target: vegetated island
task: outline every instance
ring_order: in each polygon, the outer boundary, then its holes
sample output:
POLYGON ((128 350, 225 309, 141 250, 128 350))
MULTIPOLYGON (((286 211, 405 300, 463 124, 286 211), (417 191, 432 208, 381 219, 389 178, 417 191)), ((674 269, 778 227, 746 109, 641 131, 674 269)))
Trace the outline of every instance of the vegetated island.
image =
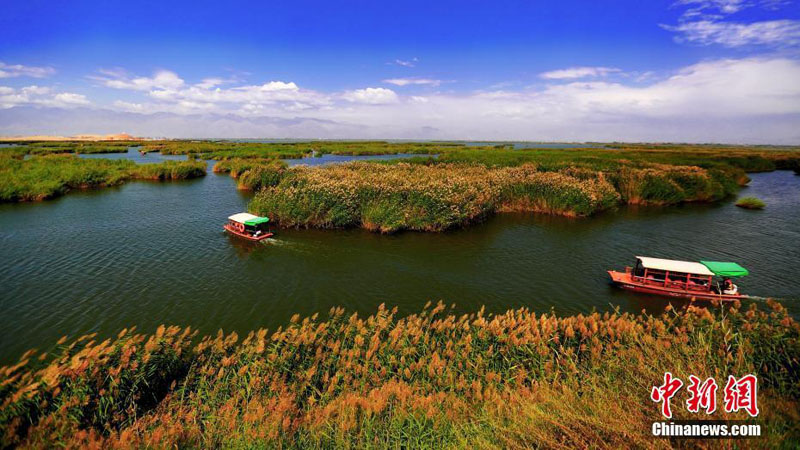
POLYGON ((748 209, 762 209, 766 207, 766 203, 758 198, 752 197, 743 197, 737 201, 735 205, 741 208, 748 209))
POLYGON ((160 163, 138 165, 130 160, 82 159, 70 154, 56 154, 32 157, 28 159, 12 158, 0 152, 0 202, 38 201, 55 197, 75 189, 84 189, 118 185, 129 180, 176 180, 200 177, 206 175, 206 163, 202 161, 168 161, 160 163))
MULTIPOLYGON (((688 383, 689 377, 714 378, 719 385, 717 410, 710 415, 687 412, 688 388, 681 389, 671 401, 674 420, 751 420, 745 411, 727 413, 722 406, 722 388, 729 376, 758 376, 758 419, 763 435, 750 442, 762 447, 794 447, 800 439, 797 421, 800 396, 800 327, 779 303, 768 301, 768 310, 741 307, 669 309, 661 316, 621 314, 617 312, 561 317, 519 309, 496 315, 479 313, 457 316, 441 305, 401 319, 381 305, 373 316, 361 318, 334 307, 327 319, 293 317, 291 324, 272 333, 262 329, 240 338, 234 333, 200 337, 188 328, 160 327, 150 336, 123 329, 116 338, 99 342, 93 334, 68 342, 65 336, 49 354, 25 353, 16 365, 0 368, 0 443, 1 447, 138 448, 196 447, 359 448, 409 447, 414 448, 470 447, 493 448, 672 448, 676 441, 652 437, 651 423, 662 420, 661 405, 650 400, 650 389, 661 384, 666 371, 688 383)), ((741 445, 741 441, 714 440, 715 445, 741 445)))

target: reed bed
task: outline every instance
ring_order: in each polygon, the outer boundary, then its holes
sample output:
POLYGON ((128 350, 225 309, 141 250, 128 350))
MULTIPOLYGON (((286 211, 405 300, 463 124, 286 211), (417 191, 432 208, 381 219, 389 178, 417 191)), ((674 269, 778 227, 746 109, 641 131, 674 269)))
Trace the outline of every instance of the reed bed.
POLYGON ((800 147, 764 147, 684 145, 628 144, 621 145, 610 144, 605 148, 576 148, 562 149, 552 148, 542 149, 534 148, 522 149, 457 147, 441 153, 438 159, 443 162, 456 162, 477 163, 493 166, 513 166, 534 162, 541 170, 556 171, 569 167, 581 167, 604 171, 615 170, 626 166, 645 167, 656 164, 678 166, 695 166, 707 169, 715 168, 724 170, 734 168, 749 172, 760 172, 778 170, 791 170, 800 167, 800 147))
POLYGON ((236 159, 221 160, 214 165, 213 170, 216 173, 228 173, 232 177, 238 180, 238 188, 242 190, 258 191, 266 187, 276 186, 284 175, 288 166, 285 162, 273 159, 248 159, 234 158, 236 159))
POLYGON ((144 144, 145 151, 159 151, 165 154, 182 154, 195 155, 203 159, 223 160, 236 158, 277 159, 301 158, 311 156, 321 156, 326 154, 347 155, 382 155, 403 153, 416 154, 438 153, 462 145, 458 144, 436 143, 391 143, 379 141, 322 141, 269 143, 249 142, 217 141, 197 141, 175 140, 173 141, 151 141, 144 144))
POLYGON ((260 191, 249 206, 254 213, 268 216, 282 226, 330 228, 358 227, 388 233, 400 230, 440 231, 474 222, 494 213, 511 211, 544 213, 578 217, 585 217, 614 207, 621 202, 632 204, 672 204, 689 201, 712 201, 726 197, 738 189, 737 178, 745 176, 741 170, 704 169, 697 167, 651 165, 646 168, 624 166, 614 171, 597 171, 589 168, 569 167, 556 171, 542 171, 532 164, 508 167, 489 167, 478 164, 418 164, 402 163, 380 164, 361 162, 321 168, 296 167, 277 173, 271 170, 268 187, 260 191))
POLYGON ((690 201, 714 201, 722 199, 734 193, 738 187, 747 183, 749 179, 741 170, 731 169, 726 170, 716 169, 705 169, 694 166, 672 166, 659 164, 644 168, 621 167, 616 170, 606 172, 620 194, 623 201, 629 204, 656 204, 660 205, 675 204, 690 201))
POLYGON ((755 197, 743 197, 737 201, 735 205, 741 208, 748 209, 763 209, 767 206, 765 202, 755 197))
POLYGON ((21 142, 18 148, 24 150, 26 154, 37 155, 43 155, 67 153, 83 154, 126 153, 129 147, 141 145, 139 141, 98 141, 94 142, 78 141, 34 141, 32 142, 21 142))
POLYGON ((533 166, 493 169, 478 165, 451 165, 379 164, 356 162, 322 168, 296 167, 288 170, 276 186, 267 188, 258 193, 249 208, 257 213, 267 215, 283 226, 334 228, 358 226, 381 232, 392 232, 400 230, 441 231, 478 220, 495 211, 504 210, 531 211, 579 216, 587 215, 614 206, 618 196, 610 184, 600 179, 580 179, 565 174, 538 172, 533 166))
MULTIPOLYGON (((581 447, 604 448, 671 448, 675 442, 650 437, 650 423, 660 419, 659 406, 648 399, 652 386, 660 384, 665 370, 685 380, 690 374, 724 380, 729 375, 757 374, 763 438, 745 443, 767 447, 796 445, 800 436, 797 425, 800 395, 800 328, 780 304, 770 301, 767 309, 731 307, 709 309, 692 307, 655 316, 612 312, 562 317, 519 309, 496 315, 479 312, 457 316, 441 304, 405 318, 381 305, 375 314, 364 318, 335 307, 326 319, 294 317, 284 329, 252 331, 242 339, 235 333, 199 337, 192 329, 160 326, 151 336, 124 329, 116 338, 100 340, 93 334, 68 343, 65 336, 50 354, 27 353, 13 366, 0 368, 0 444, 4 447, 195 447, 382 448, 386 447, 545 448, 581 447)), ((673 400, 675 419, 699 418, 683 409, 687 395, 685 388, 673 400)), ((726 413, 722 407, 703 419, 744 420, 746 412, 726 413)), ((713 445, 741 445, 731 442, 715 440, 713 445)), ((692 445, 711 446, 712 441, 694 441, 692 445)))
POLYGON ((26 160, 18 159, 8 156, 0 157, 0 202, 40 201, 62 195, 71 190, 94 188, 117 185, 129 180, 141 179, 156 180, 177 180, 205 176, 205 163, 201 161, 184 161, 180 162, 170 161, 154 164, 138 165, 129 160, 82 159, 68 153, 43 156, 36 156, 26 160))

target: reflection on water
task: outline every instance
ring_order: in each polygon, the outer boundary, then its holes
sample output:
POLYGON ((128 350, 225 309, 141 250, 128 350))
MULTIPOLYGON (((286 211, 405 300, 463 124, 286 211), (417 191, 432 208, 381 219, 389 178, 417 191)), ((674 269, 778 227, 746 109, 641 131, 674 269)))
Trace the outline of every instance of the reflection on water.
POLYGON ((293 314, 310 315, 339 305, 363 313, 373 312, 380 303, 399 307, 403 313, 417 311, 429 300, 456 303, 459 312, 474 311, 484 305, 492 312, 521 307, 567 314, 619 308, 624 311, 660 311, 670 300, 623 291, 610 286, 605 270, 630 264, 634 255, 695 260, 706 259, 733 260, 745 265, 752 273, 738 283, 744 293, 782 298, 794 316, 799 315, 800 213, 800 178, 787 171, 752 175, 753 183, 740 194, 760 197, 769 205, 761 212, 733 207, 733 200, 713 205, 689 205, 665 208, 627 208, 584 220, 542 215, 504 214, 467 229, 438 234, 407 233, 385 236, 362 231, 284 230, 262 244, 239 240, 221 231, 228 215, 245 210, 250 196, 237 190, 231 177, 211 173, 202 179, 170 183, 131 182, 117 188, 73 193, 49 202, 0 205, 0 364, 6 363, 32 346, 46 347, 65 334, 74 335, 94 331, 109 336, 132 324, 149 333, 160 323, 198 326, 203 333, 222 329, 243 332, 259 327, 274 328, 287 322, 293 314))

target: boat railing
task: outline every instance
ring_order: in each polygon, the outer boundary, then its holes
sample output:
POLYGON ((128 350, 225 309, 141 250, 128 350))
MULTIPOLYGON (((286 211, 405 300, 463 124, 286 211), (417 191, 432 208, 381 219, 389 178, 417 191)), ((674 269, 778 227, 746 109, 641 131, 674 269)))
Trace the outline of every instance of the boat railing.
POLYGON ((630 267, 626 267, 626 273, 630 273, 633 280, 646 285, 666 287, 666 288, 700 292, 711 291, 712 281, 711 276, 693 274, 646 269, 642 275, 635 275, 630 267))

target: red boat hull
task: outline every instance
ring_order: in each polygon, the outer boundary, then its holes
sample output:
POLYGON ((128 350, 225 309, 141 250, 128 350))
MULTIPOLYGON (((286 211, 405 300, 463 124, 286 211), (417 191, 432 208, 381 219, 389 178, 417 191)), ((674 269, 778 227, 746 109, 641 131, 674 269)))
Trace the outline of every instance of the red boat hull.
POLYGON ((737 294, 733 295, 729 294, 720 294, 704 289, 689 289, 665 286, 660 283, 650 282, 646 283, 633 279, 630 273, 614 271, 609 270, 608 272, 614 284, 622 288, 636 292, 665 296, 690 299, 705 300, 733 301, 747 298, 747 295, 737 294))
POLYGON ((245 239, 256 242, 266 239, 273 236, 275 234, 270 232, 262 234, 258 236, 254 236, 246 233, 243 233, 232 227, 227 224, 223 226, 224 230, 232 234, 245 239))

